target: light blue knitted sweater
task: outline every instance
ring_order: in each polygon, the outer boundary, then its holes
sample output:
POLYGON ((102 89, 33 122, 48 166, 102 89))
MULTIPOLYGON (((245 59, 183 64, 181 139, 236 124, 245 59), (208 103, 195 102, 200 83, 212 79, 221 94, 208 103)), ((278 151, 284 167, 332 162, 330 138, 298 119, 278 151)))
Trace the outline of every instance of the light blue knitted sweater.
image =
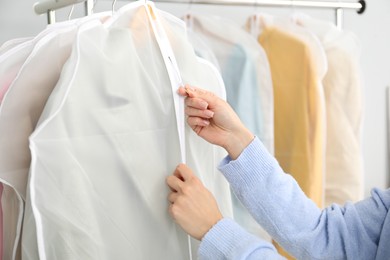
MULTIPOLYGON (((258 222, 279 243, 291 254, 298 259, 360 259, 364 260, 375 259, 390 259, 390 189, 383 191, 376 189, 372 190, 372 196, 356 204, 348 203, 342 207, 335 204, 325 209, 321 210, 310 200, 303 193, 291 175, 285 174, 277 162, 267 151, 256 137, 253 142, 244 150, 238 159, 233 161, 227 156, 221 163, 219 168, 231 185, 232 189, 258 222)), ((200 259, 283 259, 277 253, 273 245, 250 234, 244 230, 232 220, 225 218, 218 222, 203 238, 198 253, 200 259)))

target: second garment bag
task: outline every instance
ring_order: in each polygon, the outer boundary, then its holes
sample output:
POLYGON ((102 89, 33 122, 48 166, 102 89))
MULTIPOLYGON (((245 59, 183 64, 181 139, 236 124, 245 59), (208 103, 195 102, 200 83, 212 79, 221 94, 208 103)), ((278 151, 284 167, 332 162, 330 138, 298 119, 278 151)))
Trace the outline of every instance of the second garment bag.
MULTIPOLYGON (((154 8, 152 2, 146 5, 143 1, 127 5, 120 10, 108 25, 90 24, 79 29, 71 56, 65 65, 59 81, 47 103, 37 128, 30 138, 32 157, 30 180, 31 201, 37 228, 39 259, 190 259, 186 234, 169 217, 167 196, 169 191, 164 180, 170 175, 181 160, 179 140, 172 89, 160 48, 150 24, 150 17, 158 18, 165 29, 175 54, 180 73, 185 83, 210 87, 210 91, 221 93, 222 86, 219 75, 206 64, 196 57, 191 46, 186 40, 184 24, 177 19, 154 8)), ((226 155, 223 150, 202 140, 186 126, 187 163, 199 176, 215 196, 224 215, 232 216, 229 185, 217 171, 217 163, 226 155)), ((196 245, 192 242, 192 249, 196 251, 196 245)))
POLYGON ((327 129, 326 138, 326 158, 325 207, 335 203, 342 205, 349 201, 356 202, 364 198, 364 194, 362 142, 361 132, 362 128, 363 109, 362 92, 361 88, 362 82, 359 64, 360 52, 360 47, 359 42, 355 35, 351 32, 339 30, 336 26, 331 23, 318 20, 302 15, 296 15, 295 18, 296 23, 308 29, 318 37, 324 47, 328 63, 328 70, 323 80, 323 84, 326 104, 327 129))
MULTIPOLYGON (((258 41, 265 50, 270 63, 274 94, 275 132, 275 156, 285 172, 293 176, 307 196, 313 200, 319 207, 323 207, 324 185, 323 187, 325 150, 325 113, 323 88, 321 83, 327 69, 326 57, 320 44, 311 34, 288 21, 267 15, 256 15, 257 22, 255 26, 259 26, 261 32, 258 37, 258 41)), ((253 24, 248 19, 248 31, 253 24)))
POLYGON ((74 21, 51 26, 40 32, 35 38, 11 41, 0 49, 5 52, 0 57, 0 78, 1 92, 5 94, 4 99, 0 94, 0 180, 5 183, 2 198, 2 202, 4 227, 3 254, 4 259, 20 259, 20 241, 28 174, 31 159, 28 144, 28 137, 34 130, 45 103, 50 93, 57 81, 62 67, 70 53, 72 41, 58 35, 70 35, 74 21))
MULTIPOLYGON (((288 21, 282 21, 268 15, 256 15, 256 26, 259 26, 261 32, 257 39, 266 51, 270 64, 274 91, 275 133, 275 156, 284 171, 290 174, 295 178, 303 192, 321 208, 323 207, 324 187, 325 133, 325 113, 323 88, 321 82, 326 70, 327 65, 324 52, 318 41, 302 29, 288 21)), ((255 26, 248 19, 248 31, 254 30, 249 26, 255 26)), ((276 245, 280 253, 289 257, 280 247, 276 245)))
MULTIPOLYGON (((266 54, 262 48, 251 35, 237 25, 226 19, 217 16, 205 15, 194 13, 190 13, 185 16, 187 24, 188 33, 195 47, 195 51, 200 55, 205 55, 205 58, 209 58, 208 52, 205 45, 212 51, 218 64, 226 87, 227 101, 232 107, 246 126, 264 143, 270 153, 273 153, 274 147, 274 130, 273 125, 274 115, 272 82, 270 68, 266 54)), ((235 220, 248 231, 270 241, 270 237, 258 224, 235 196, 233 196, 233 208, 235 220)))

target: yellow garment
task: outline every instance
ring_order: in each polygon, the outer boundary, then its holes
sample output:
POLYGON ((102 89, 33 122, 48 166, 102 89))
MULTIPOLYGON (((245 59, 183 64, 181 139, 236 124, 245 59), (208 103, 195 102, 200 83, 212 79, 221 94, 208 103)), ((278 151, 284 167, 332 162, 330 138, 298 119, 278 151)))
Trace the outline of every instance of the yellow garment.
MULTIPOLYGON (((306 195, 314 201, 320 208, 323 204, 323 197, 324 133, 324 97, 321 91, 320 83, 316 71, 315 63, 311 57, 310 48, 299 39, 275 27, 266 27, 258 39, 266 52, 270 63, 274 91, 275 151, 275 156, 284 171, 292 175, 306 195)), ((279 247, 279 252, 283 254, 279 247)))

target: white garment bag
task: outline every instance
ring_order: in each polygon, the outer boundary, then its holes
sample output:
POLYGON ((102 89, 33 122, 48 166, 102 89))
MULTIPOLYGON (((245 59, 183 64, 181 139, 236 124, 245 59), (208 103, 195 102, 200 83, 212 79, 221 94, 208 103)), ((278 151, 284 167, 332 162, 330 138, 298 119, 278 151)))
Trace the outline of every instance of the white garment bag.
MULTIPOLYGON (((57 81, 52 79, 52 71, 58 69, 60 64, 55 56, 39 53, 46 42, 56 34, 56 30, 65 24, 49 27, 33 38, 16 39, 5 43, 1 48, 0 65, 0 90, 3 94, 7 93, 1 103, 0 114, 0 181, 5 184, 1 199, 3 212, 3 255, 4 259, 20 259, 19 243, 22 224, 24 203, 26 196, 26 189, 30 159, 30 152, 28 146, 28 137, 32 132, 39 117, 47 98, 50 93, 46 93, 42 88, 47 87, 46 80, 52 80, 51 87, 52 89, 57 81)), ((61 72, 57 71, 57 79, 61 72)), ((67 26, 74 21, 66 23, 67 26)), ((53 47, 58 48, 58 43, 53 47)))
MULTIPOLYGON (((175 66, 175 60, 181 77, 185 83, 202 86, 216 93, 222 93, 221 77, 209 65, 198 60, 186 38, 184 24, 176 18, 155 8, 153 4, 140 1, 125 6, 106 24, 90 23, 79 28, 71 55, 64 67, 59 81, 46 105, 35 132, 30 137, 32 160, 30 175, 30 194, 37 230, 39 259, 190 259, 187 236, 173 221, 168 214, 167 188, 165 180, 182 160, 178 128, 179 114, 173 102, 177 95, 172 89, 173 79, 166 62, 165 50, 173 50, 174 57, 168 60, 175 66), (160 34, 168 36, 170 47, 159 38, 160 34), (152 23, 157 23, 159 28, 152 28, 152 23)), ((189 127, 185 126, 187 163, 199 176, 216 197, 224 216, 232 216, 229 185, 217 171, 217 165, 225 154, 223 150, 200 139, 189 127)), ((191 250, 196 251, 196 245, 191 242, 191 250)))
MULTIPOLYGON (((247 127, 256 135, 260 138, 270 152, 273 153, 274 149, 273 112, 273 91, 271 74, 267 57, 263 49, 252 36, 239 26, 228 20, 221 17, 193 13, 186 15, 192 36, 190 40, 195 40, 194 45, 203 49, 198 42, 204 42, 215 55, 227 90, 227 100, 247 127)), ((199 56, 205 52, 200 51, 199 56)))
POLYGON ((8 51, 24 43, 33 39, 32 37, 24 37, 22 38, 18 38, 12 39, 3 43, 0 47, 0 55, 2 55, 8 51))
MULTIPOLYGON (((2 200, 4 210, 4 258, 9 259, 20 259, 19 245, 23 218, 23 236, 28 238, 29 242, 35 240, 36 236, 34 232, 30 235, 30 228, 35 226, 32 214, 24 211, 24 202, 29 199, 26 194, 28 175, 31 159, 28 139, 34 130, 48 98, 59 78, 63 66, 70 54, 78 26, 84 22, 95 17, 95 16, 62 23, 45 30, 32 40, 17 45, 11 52, 21 48, 25 51, 18 54, 22 57, 21 53, 28 53, 28 54, 9 87, 0 109, 0 161, 0 176, 7 185, 2 200), (24 47, 25 44, 30 48, 24 47)), ((27 204, 26 209, 30 208, 27 204)))
POLYGON ((360 52, 360 45, 358 40, 352 32, 344 31, 340 31, 334 24, 314 19, 303 15, 297 15, 294 20, 300 25, 308 29, 316 35, 323 45, 329 65, 323 83, 326 106, 326 117, 327 121, 326 132, 326 164, 325 207, 335 203, 342 205, 349 201, 356 202, 364 198, 363 160, 361 135, 363 112, 362 87, 361 75, 359 66, 360 52))
MULTIPOLYGON (((217 16, 205 15, 190 13, 186 17, 191 42, 195 47, 197 54, 212 61, 216 59, 225 83, 227 94, 227 100, 232 107, 252 132, 260 138, 270 152, 273 153, 274 148, 273 127, 273 89, 270 70, 267 57, 263 49, 250 34, 240 27, 226 19, 217 16), (210 49, 214 55, 210 55, 210 49)), ((234 219, 248 231, 270 241, 271 237, 258 224, 237 198, 233 195, 232 199, 233 205, 234 219)))

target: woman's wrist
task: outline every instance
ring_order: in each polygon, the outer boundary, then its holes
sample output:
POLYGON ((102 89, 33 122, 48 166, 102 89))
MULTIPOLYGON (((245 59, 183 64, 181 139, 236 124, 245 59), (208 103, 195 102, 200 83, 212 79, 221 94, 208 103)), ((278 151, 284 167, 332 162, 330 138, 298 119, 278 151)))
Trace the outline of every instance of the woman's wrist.
POLYGON ((227 152, 232 160, 236 160, 245 148, 252 142, 255 137, 254 136, 248 129, 244 127, 236 133, 231 136, 228 141, 225 147, 224 147, 227 152))
POLYGON ((203 233, 200 237, 201 238, 195 238, 198 239, 200 242, 204 237, 217 223, 223 219, 223 217, 221 213, 219 211, 219 215, 209 224, 207 229, 203 233))

